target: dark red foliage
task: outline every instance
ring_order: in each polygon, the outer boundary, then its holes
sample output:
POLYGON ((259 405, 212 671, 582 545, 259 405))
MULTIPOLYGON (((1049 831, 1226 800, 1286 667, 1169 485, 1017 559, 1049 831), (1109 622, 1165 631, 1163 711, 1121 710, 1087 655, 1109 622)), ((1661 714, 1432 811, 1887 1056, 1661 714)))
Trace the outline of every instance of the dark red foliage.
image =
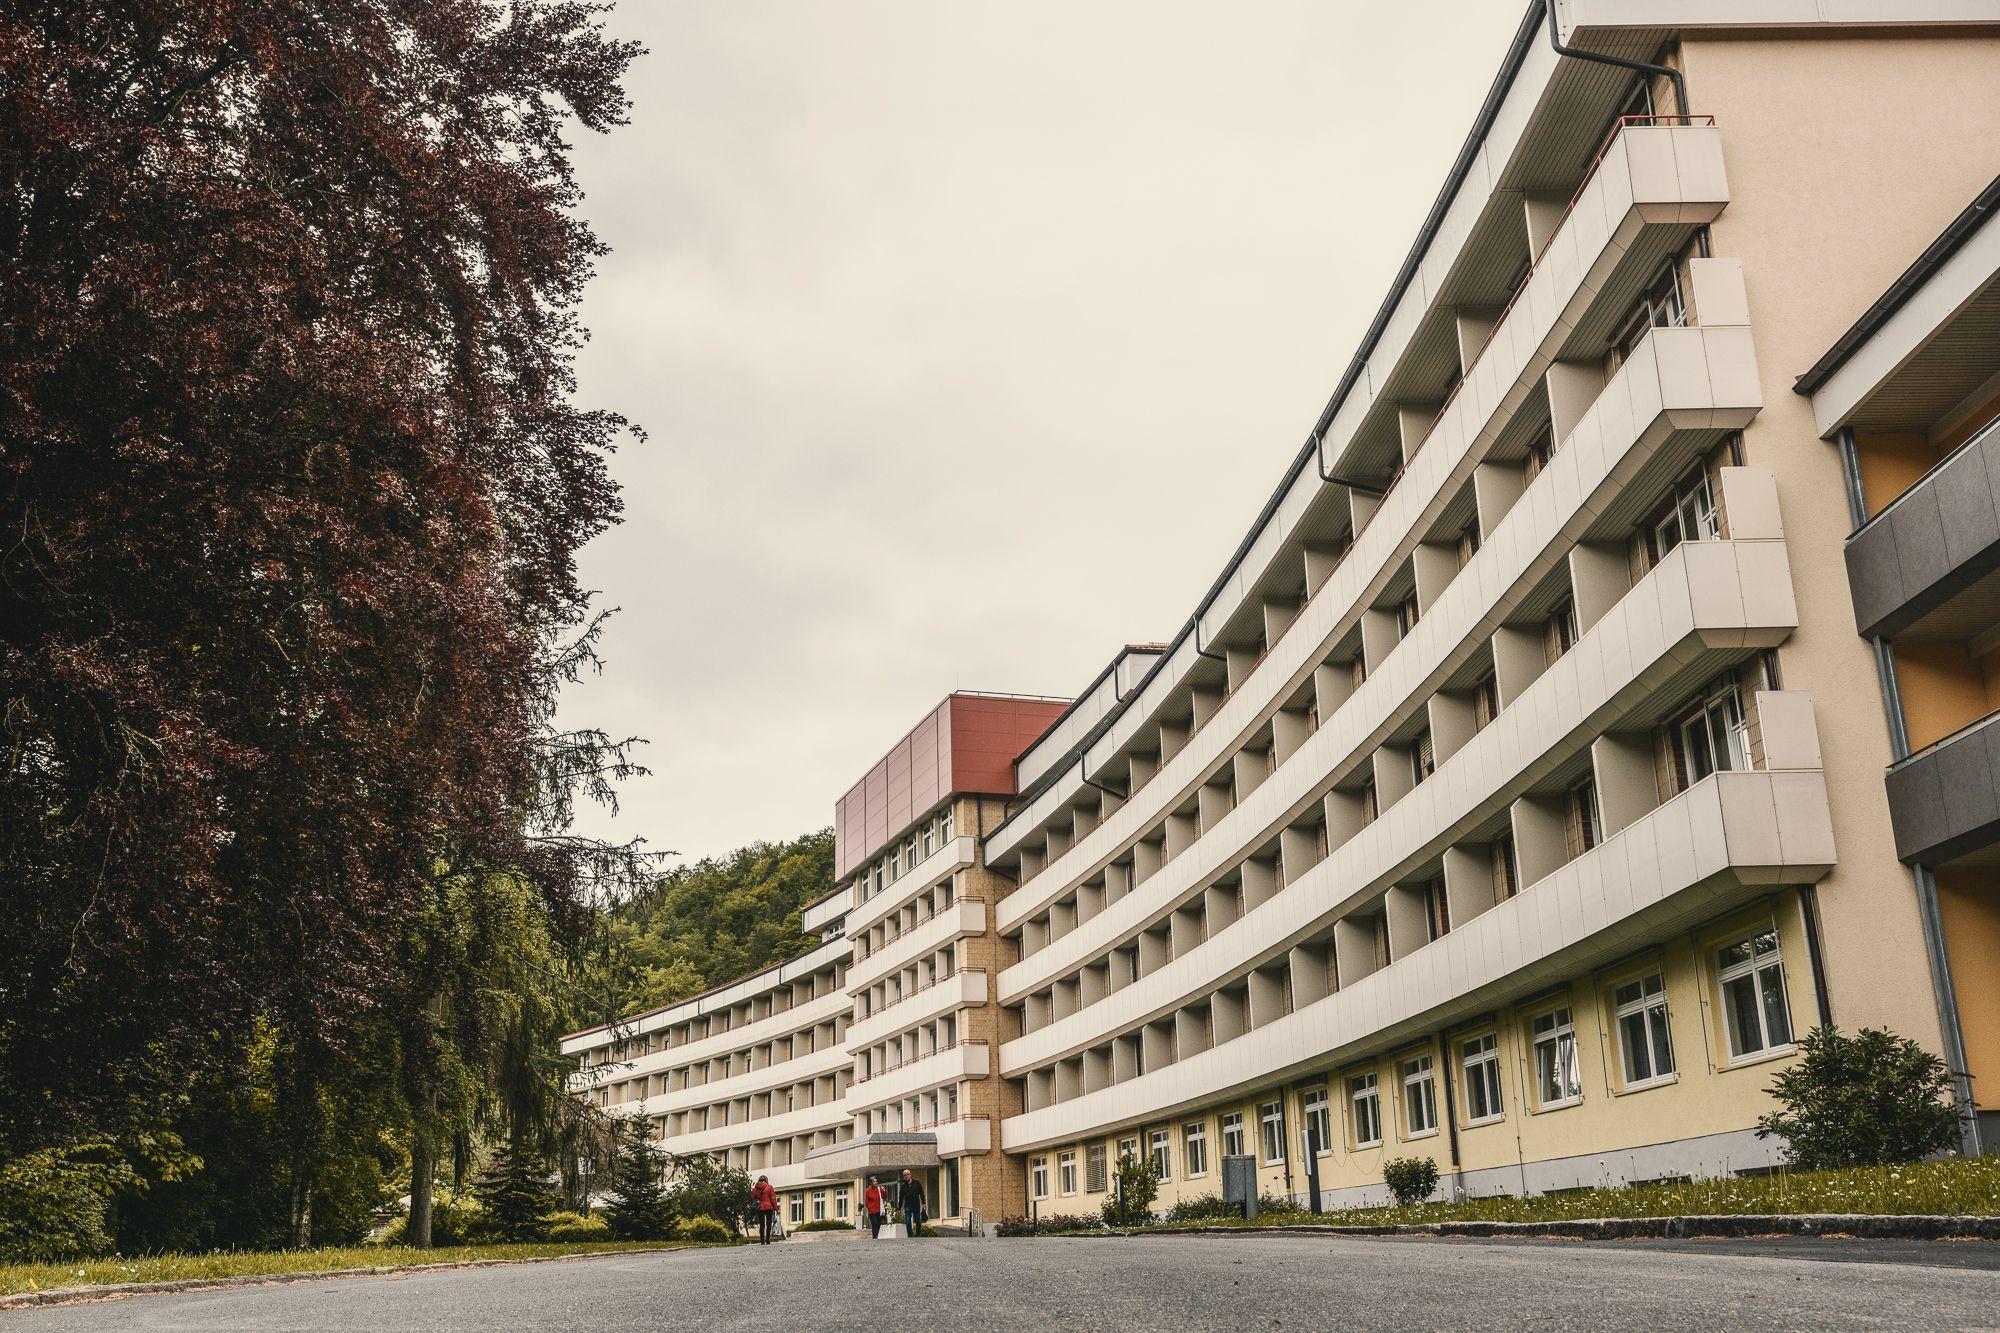
POLYGON ((558 644, 583 623, 573 556, 619 509, 603 460, 624 422, 571 405, 576 303, 600 245, 580 220, 563 132, 619 123, 632 48, 602 34, 596 6, 552 0, 58 0, 0 6, 0 765, 0 1155, 167 1098, 187 1060, 261 1012, 331 1049, 380 992, 423 879, 444 855, 536 870, 557 890, 574 880, 558 842, 534 842, 558 644))

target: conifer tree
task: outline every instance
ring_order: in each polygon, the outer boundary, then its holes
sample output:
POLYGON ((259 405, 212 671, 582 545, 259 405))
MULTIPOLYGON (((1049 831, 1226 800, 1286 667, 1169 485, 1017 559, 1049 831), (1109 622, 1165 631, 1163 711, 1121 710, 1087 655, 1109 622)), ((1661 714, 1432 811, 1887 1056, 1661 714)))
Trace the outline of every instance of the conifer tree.
POLYGON ((646 1120, 635 1117, 620 1121, 617 1144, 611 1172, 612 1180, 605 1215, 614 1236, 622 1240, 657 1240, 666 1238, 674 1225, 676 1211, 664 1188, 664 1162, 648 1140, 646 1120))
POLYGON ((546 1230, 548 1215, 556 1209, 557 1199, 548 1179, 548 1171, 531 1150, 518 1142, 502 1146, 474 1183, 474 1193, 483 1208, 483 1224, 497 1240, 514 1242, 539 1240, 546 1230))

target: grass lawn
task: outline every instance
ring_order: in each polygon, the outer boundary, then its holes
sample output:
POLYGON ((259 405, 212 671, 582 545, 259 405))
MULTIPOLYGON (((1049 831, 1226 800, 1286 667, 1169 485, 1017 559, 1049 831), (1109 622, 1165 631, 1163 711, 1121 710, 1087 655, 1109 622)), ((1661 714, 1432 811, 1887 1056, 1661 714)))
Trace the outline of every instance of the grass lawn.
POLYGON ((49 1264, 0 1265, 0 1296, 74 1286, 314 1273, 335 1270, 435 1263, 534 1258, 619 1250, 655 1249, 684 1242, 601 1242, 496 1244, 423 1249, 405 1246, 373 1245, 293 1251, 224 1251, 201 1254, 170 1254, 49 1264))
POLYGON ((1576 1219, 1738 1214, 1814 1214, 1818 1213, 2000 1215, 2000 1156, 1815 1172, 1782 1172, 1760 1177, 1730 1177, 1671 1184, 1602 1189, 1523 1198, 1497 1197, 1411 1206, 1333 1210, 1316 1217, 1306 1212, 1265 1213, 1254 1223, 1231 1220, 1186 1225, 1282 1225, 1321 1224, 1372 1225, 1453 1221, 1501 1221, 1540 1222, 1576 1219))

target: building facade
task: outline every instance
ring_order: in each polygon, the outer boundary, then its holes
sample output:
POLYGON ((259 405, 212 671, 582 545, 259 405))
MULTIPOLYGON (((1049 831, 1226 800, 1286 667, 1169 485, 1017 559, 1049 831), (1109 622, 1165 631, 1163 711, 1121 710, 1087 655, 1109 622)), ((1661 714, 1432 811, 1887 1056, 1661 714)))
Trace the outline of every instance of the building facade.
POLYGON ((1449 1192, 1518 1193, 1769 1168, 1779 1148, 1754 1132, 1772 1081, 1812 1026, 1885 1027, 1944 1055, 1969 1106, 1965 1148, 1980 1150, 2000 1068, 2000 892, 1992 847, 2000 837, 2000 454, 2000 228, 1987 223, 2000 188, 2000 1, 1562 0, 1530 7, 1448 180, 1376 319, 1235 555, 1171 642, 1124 651, 1071 705, 1020 712, 1011 762, 976 779, 871 776, 842 802, 840 906, 848 1000, 842 1117, 824 1142, 786 1141, 802 1186, 922 1158, 956 1215, 1095 1211, 1123 1154, 1153 1159, 1165 1202, 1218 1191, 1221 1156, 1254 1156, 1265 1192, 1344 1203, 1380 1199, 1386 1158, 1432 1156, 1449 1192))

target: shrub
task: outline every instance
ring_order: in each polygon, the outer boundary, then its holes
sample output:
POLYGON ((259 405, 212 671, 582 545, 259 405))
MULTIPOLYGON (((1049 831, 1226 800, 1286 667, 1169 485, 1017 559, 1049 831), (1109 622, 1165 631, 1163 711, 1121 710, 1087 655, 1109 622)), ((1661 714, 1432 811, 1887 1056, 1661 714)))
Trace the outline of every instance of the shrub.
POLYGON ((1054 1214, 1032 1219, 1025 1215, 1004 1218, 996 1225, 996 1234, 1000 1236, 1024 1236, 1036 1234, 1064 1234, 1101 1229, 1105 1223, 1099 1216, 1054 1214))
POLYGON ((530 1151, 518 1145, 503 1146, 474 1183, 474 1191, 484 1213, 477 1231, 500 1241, 527 1242, 542 1239, 549 1215, 555 1211, 556 1197, 544 1165, 530 1151))
MULTIPOLYGON (((585 1217, 573 1212, 557 1212, 547 1219, 545 1240, 555 1243, 579 1243, 605 1241, 617 1238, 613 1226, 602 1217, 585 1217)), ((662 1235, 632 1238, 633 1239, 665 1239, 662 1235)))
POLYGON ((1103 1215, 1106 1225, 1124 1227, 1146 1224, 1152 1220, 1152 1206, 1158 1194, 1159 1176, 1150 1161, 1138 1159, 1128 1154, 1120 1158, 1113 1180, 1111 1192, 1103 1204, 1103 1215))
POLYGON ((1259 1217, 1274 1215, 1281 1216, 1306 1213, 1306 1209, 1290 1196, 1276 1196, 1267 1194, 1258 1196, 1259 1217))
POLYGON ((665 1239, 673 1232, 676 1210, 663 1185, 663 1161, 648 1139, 646 1120, 635 1117, 620 1121, 611 1172, 612 1180, 604 1216, 611 1235, 621 1240, 643 1241, 665 1239))
MULTIPOLYGON (((434 1247, 458 1246, 477 1242, 488 1237, 491 1229, 484 1224, 483 1214, 476 1200, 468 1198, 450 1199, 435 1197, 432 1209, 431 1240, 434 1247)), ((407 1244, 409 1218, 406 1212, 378 1238, 377 1243, 393 1245, 407 1244)))
POLYGON ((790 1229, 796 1232, 817 1232, 854 1230, 853 1223, 836 1219, 821 1219, 802 1224, 790 1229))
POLYGON ((1242 1205, 1224 1200, 1220 1195, 1212 1194, 1193 1198, 1185 1198, 1170 1206, 1165 1213, 1165 1221, 1169 1223, 1186 1223, 1217 1220, 1240 1219, 1243 1215, 1242 1205))
POLYGON ((1784 1108, 1761 1117, 1757 1135, 1783 1137, 1791 1166, 1809 1170, 1918 1161, 1957 1143, 1960 1113, 1946 1098, 1950 1080, 1944 1062, 1912 1040, 1866 1027, 1850 1038, 1831 1028, 1815 1028, 1800 1044, 1804 1059, 1776 1075, 1771 1092, 1784 1108))
POLYGON ((673 1181, 668 1196, 677 1214, 683 1218, 709 1217, 724 1225, 732 1234, 739 1233, 746 1218, 753 1212, 751 1179, 744 1170, 728 1167, 712 1154, 692 1153, 672 1158, 669 1170, 673 1181))
POLYGON ((726 1243, 733 1239, 733 1233, 727 1224, 711 1216, 699 1215, 681 1220, 677 1228, 677 1239, 692 1243, 709 1244, 726 1243))
POLYGON ((0 1163, 0 1263, 51 1262, 107 1255, 115 1245, 107 1221, 112 1196, 135 1182, 135 1174, 109 1145, 43 1149, 0 1163))
POLYGON ((1399 1206, 1408 1207, 1425 1201, 1436 1190, 1439 1179, 1439 1170, 1433 1158, 1394 1158, 1384 1164, 1384 1180, 1399 1206))

